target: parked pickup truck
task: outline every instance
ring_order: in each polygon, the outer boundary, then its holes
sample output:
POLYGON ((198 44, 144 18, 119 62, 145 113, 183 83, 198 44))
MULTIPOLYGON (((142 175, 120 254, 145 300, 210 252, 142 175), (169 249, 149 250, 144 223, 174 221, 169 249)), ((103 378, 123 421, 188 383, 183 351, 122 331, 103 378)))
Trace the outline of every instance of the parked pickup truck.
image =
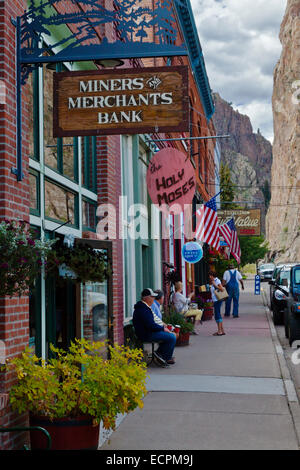
POLYGON ((290 278, 284 281, 285 286, 282 286, 282 288, 278 287, 286 297, 286 307, 284 311, 284 316, 285 332, 286 336, 289 340, 291 346, 295 340, 300 340, 300 263, 295 266, 291 267, 290 274, 290 278))

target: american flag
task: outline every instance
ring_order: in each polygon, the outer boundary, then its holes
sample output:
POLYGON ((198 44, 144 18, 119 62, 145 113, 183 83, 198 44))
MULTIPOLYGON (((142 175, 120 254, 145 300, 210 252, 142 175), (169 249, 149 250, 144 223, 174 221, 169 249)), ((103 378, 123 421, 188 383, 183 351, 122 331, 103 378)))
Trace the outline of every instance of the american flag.
POLYGON ((238 264, 240 264, 241 252, 240 246, 235 225, 234 220, 232 217, 226 224, 231 231, 231 238, 229 246, 230 248, 230 252, 236 260, 238 264))
POLYGON ((224 239, 228 246, 229 248, 231 244, 232 229, 231 231, 231 229, 228 224, 229 223, 226 223, 219 226, 220 234, 224 239))
POLYGON ((219 251, 220 247, 220 240, 219 227, 217 214, 216 197, 221 193, 218 193, 211 199, 203 205, 196 211, 197 223, 196 227, 195 238, 208 244, 212 247, 219 251))

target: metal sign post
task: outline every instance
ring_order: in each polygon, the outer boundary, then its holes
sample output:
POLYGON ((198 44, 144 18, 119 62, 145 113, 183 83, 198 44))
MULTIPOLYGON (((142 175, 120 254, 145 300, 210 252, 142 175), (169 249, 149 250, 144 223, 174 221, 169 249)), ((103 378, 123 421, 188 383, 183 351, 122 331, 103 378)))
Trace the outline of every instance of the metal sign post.
POLYGON ((261 284, 260 277, 261 276, 257 275, 255 277, 255 295, 260 295, 261 293, 261 284))

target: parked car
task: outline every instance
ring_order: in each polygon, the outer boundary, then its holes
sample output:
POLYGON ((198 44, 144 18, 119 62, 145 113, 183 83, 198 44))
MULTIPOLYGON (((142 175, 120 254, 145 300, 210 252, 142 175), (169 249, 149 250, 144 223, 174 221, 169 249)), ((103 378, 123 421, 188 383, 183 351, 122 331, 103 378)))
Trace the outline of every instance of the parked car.
POLYGON ((270 287, 269 290, 270 306, 270 310, 273 310, 272 300, 274 291, 276 287, 275 286, 275 282, 278 274, 281 268, 282 269, 284 267, 289 268, 298 264, 300 264, 300 263, 296 262, 294 263, 283 263, 276 265, 272 275, 272 278, 269 282, 270 287))
POLYGON ((273 299, 273 293, 275 289, 275 282, 278 274, 280 270, 284 265, 284 263, 276 265, 276 266, 273 272, 271 280, 269 282, 269 302, 270 310, 273 310, 272 297, 273 299))
MULTIPOLYGON (((289 290, 291 266, 283 265, 279 270, 273 285, 273 290, 271 302, 273 315, 273 320, 275 325, 279 325, 284 323, 284 311, 287 306, 287 298, 289 290)), ((270 283, 273 281, 269 281, 270 283)))
POLYGON ((275 268, 276 267, 274 263, 266 263, 268 264, 263 264, 258 267, 258 273, 260 276, 261 281, 265 281, 270 280, 272 279, 272 275, 275 268))
POLYGON ((285 291, 282 291, 286 297, 286 307, 284 311, 284 316, 285 330, 286 336, 289 340, 289 344, 292 345, 295 340, 300 340, 300 264, 291 267, 290 274, 289 283, 288 287, 289 287, 287 294, 285 294, 285 291))

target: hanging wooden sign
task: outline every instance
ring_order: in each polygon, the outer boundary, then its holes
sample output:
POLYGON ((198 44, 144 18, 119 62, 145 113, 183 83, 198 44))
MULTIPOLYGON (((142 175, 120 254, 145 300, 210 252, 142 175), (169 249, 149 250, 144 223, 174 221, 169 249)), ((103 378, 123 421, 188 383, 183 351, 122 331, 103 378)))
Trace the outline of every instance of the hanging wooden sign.
POLYGON ((165 148, 154 155, 149 164, 146 177, 148 192, 153 203, 162 211, 167 211, 176 205, 179 213, 184 210, 184 206, 192 203, 196 188, 195 171, 190 161, 184 153, 174 148, 165 148))
POLYGON ((170 67, 163 67, 98 71, 76 72, 63 72, 54 74, 54 124, 53 133, 54 137, 94 135, 127 134, 136 134, 164 132, 183 132, 189 130, 188 121, 188 71, 186 66, 170 67))

